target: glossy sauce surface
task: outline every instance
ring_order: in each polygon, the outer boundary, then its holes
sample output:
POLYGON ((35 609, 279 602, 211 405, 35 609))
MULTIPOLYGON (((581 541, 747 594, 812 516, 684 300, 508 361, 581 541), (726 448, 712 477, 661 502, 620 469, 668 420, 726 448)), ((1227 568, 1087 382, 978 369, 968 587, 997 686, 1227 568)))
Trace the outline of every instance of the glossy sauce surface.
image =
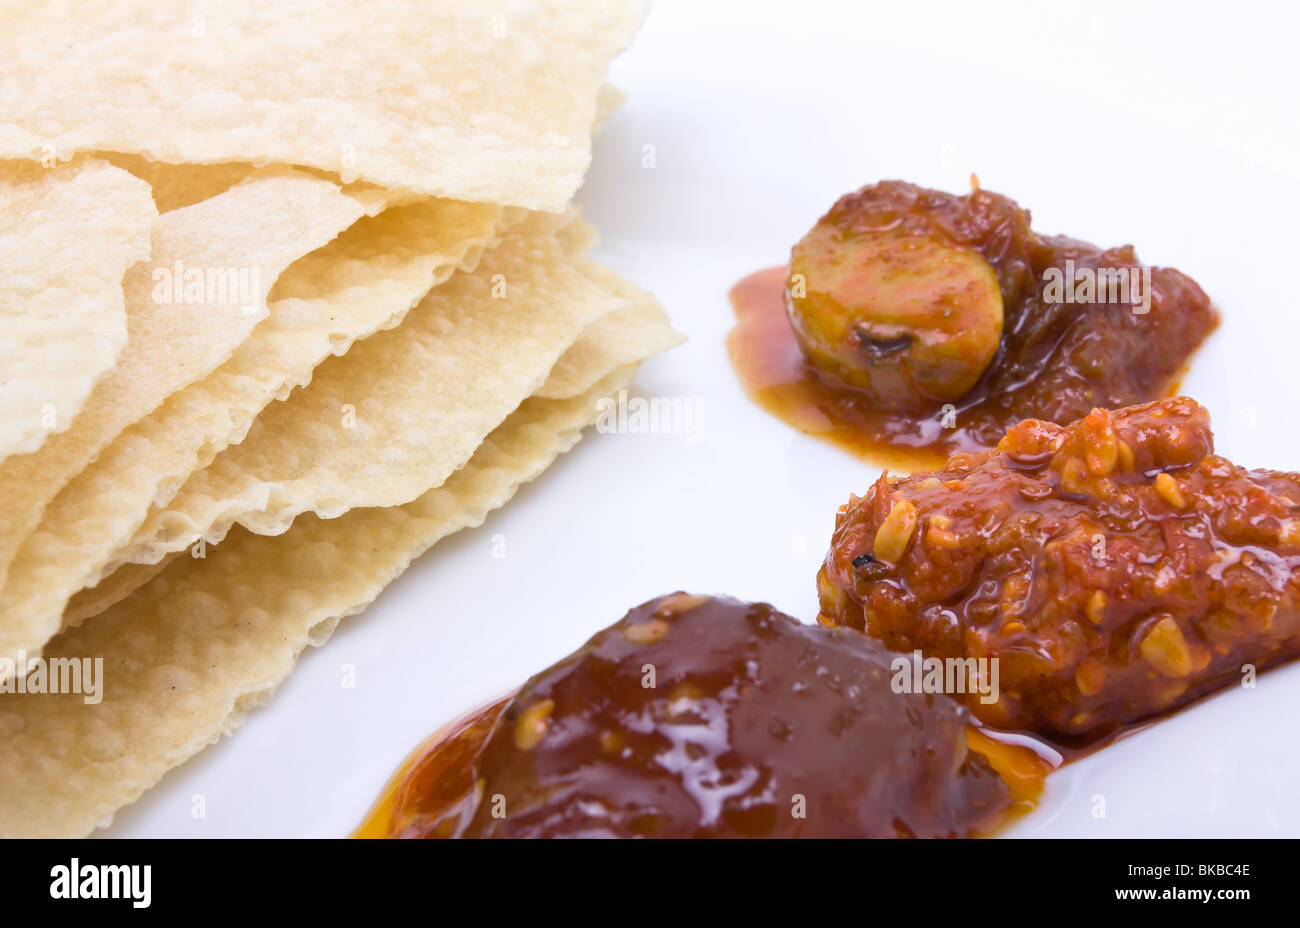
POLYGON ((737 323, 727 339, 731 361, 743 386, 756 403, 794 427, 900 471, 937 466, 949 453, 992 448, 1011 425, 1027 417, 1067 424, 1095 407, 1114 408, 1156 399, 1171 390, 1191 354, 1218 324, 1218 315, 1197 283, 1174 269, 1150 267, 1149 305, 1144 313, 1123 292, 1117 302, 1062 302, 1047 288, 1048 270, 1072 268, 1076 274, 1123 268, 1140 274, 1142 267, 1132 246, 1104 249, 1062 236, 1042 236, 1030 229, 1030 214, 1005 197, 981 189, 959 197, 898 182, 884 182, 843 197, 822 222, 833 219, 844 232, 885 229, 981 254, 995 270, 1001 292, 1004 317, 1000 346, 982 376, 963 396, 949 403, 931 402, 921 408, 893 409, 811 364, 789 320, 786 267, 766 269, 741 280, 730 292, 737 323))
POLYGON ((944 696, 892 692, 888 658, 858 633, 802 625, 766 606, 676 593, 641 606, 570 657, 532 679, 511 700, 470 716, 427 747, 391 791, 395 801, 380 807, 362 833, 398 836, 891 836, 976 834, 989 831, 1037 796, 1049 765, 1028 749, 975 730, 960 704, 944 696))

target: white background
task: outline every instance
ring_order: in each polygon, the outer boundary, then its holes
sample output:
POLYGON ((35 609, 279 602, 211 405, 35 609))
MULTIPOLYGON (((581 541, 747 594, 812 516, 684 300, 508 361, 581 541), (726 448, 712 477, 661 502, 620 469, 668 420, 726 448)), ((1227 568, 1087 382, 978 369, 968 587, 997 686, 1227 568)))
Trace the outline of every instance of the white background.
MULTIPOLYGON (((599 258, 655 291, 690 342, 643 367, 637 382, 642 393, 699 400, 703 413, 699 442, 677 436, 591 435, 481 528, 450 538, 417 563, 364 614, 347 620, 324 649, 309 652, 275 698, 237 733, 177 770, 116 820, 115 835, 346 835, 408 751, 447 720, 510 689, 646 598, 680 588, 767 601, 807 621, 817 612, 814 577, 840 503, 872 482, 876 469, 792 431, 748 402, 734 382, 724 349, 730 284, 752 270, 783 262, 790 247, 842 192, 895 177, 963 193, 970 174, 1033 210, 1036 228, 1113 245, 1132 241, 1148 263, 1175 265, 1198 280, 1223 310, 1223 327, 1197 357, 1182 389, 1210 407, 1221 452, 1245 465, 1300 469, 1296 255, 1300 194, 1296 106, 1300 17, 1296 6, 1240 3, 758 3, 666 1, 657 4, 633 47, 614 67, 611 80, 631 95, 596 143, 596 161, 580 199, 603 235, 599 258), (343 687, 344 665, 356 666, 357 687, 343 687), (205 798, 206 818, 190 816, 194 796, 205 798), (504 539, 506 558, 492 558, 493 536, 504 539), (641 166, 646 145, 654 146, 654 168, 641 166)), ((1041 806, 1009 832, 1020 835, 1300 835, 1299 729, 1300 665, 1264 675, 1256 689, 1228 692, 1054 774, 1041 806)))

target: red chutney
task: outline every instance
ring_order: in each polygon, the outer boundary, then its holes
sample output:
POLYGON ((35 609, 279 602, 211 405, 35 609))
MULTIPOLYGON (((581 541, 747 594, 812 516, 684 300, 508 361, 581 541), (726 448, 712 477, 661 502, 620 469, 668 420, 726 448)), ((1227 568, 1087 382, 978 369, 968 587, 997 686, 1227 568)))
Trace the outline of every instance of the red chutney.
POLYGON ((601 836, 608 837, 951 836, 988 832, 1039 792, 1049 765, 1026 747, 1005 743, 973 728, 967 710, 947 696, 893 692, 889 654, 858 632, 802 625, 766 605, 677 593, 641 605, 567 658, 529 680, 513 697, 471 717, 434 741, 397 782, 361 834, 409 837, 601 836))
MULTIPOLYGON (((1218 324, 1218 315, 1199 285, 1170 268, 1143 268, 1131 246, 1105 249, 1062 236, 1043 236, 1030 229, 1030 214, 1006 197, 980 189, 961 197, 890 180, 844 196, 795 249, 796 266, 807 271, 808 306, 800 313, 802 341, 791 324, 792 301, 785 268, 772 268, 743 279, 730 293, 738 322, 727 339, 732 364, 748 394, 767 410, 802 431, 822 437, 855 453, 906 469, 937 466, 948 453, 994 447, 1008 428, 1026 417, 1064 424, 1086 415, 1093 407, 1114 408, 1157 399, 1171 389, 1191 355, 1218 324), (1001 298, 1000 336, 981 376, 966 390, 969 365, 954 374, 952 365, 988 349, 987 333, 982 345, 932 323, 963 317, 962 293, 936 291, 929 315, 889 305, 874 307, 885 321, 848 327, 846 344, 823 344, 824 333, 806 323, 836 304, 829 293, 816 302, 817 276, 854 259, 902 262, 896 273, 876 273, 870 281, 838 274, 879 302, 917 297, 907 288, 908 260, 935 262, 934 249, 954 254, 975 253, 991 267, 1001 298), (955 397, 915 380, 916 372, 934 367, 906 362, 935 341, 948 346, 947 371, 964 392, 955 397), (809 361, 808 348, 840 359, 842 373, 858 349, 864 372, 856 387, 809 361), (883 237, 908 249, 901 253, 859 243, 883 237), (1114 283, 1119 270, 1132 275, 1137 291, 1114 283), (846 249, 817 262, 831 247, 846 249), (1104 282, 1087 294, 1089 280, 1104 282)), ((968 289, 977 285, 964 261, 957 282, 968 289)))
POLYGON ((1239 680, 1245 665, 1265 666, 1300 654, 1300 474, 1241 468, 1214 453, 1208 413, 1191 399, 1173 398, 1111 412, 1096 410, 1066 427, 1031 419, 1010 429, 995 450, 952 456, 938 471, 899 478, 884 474, 863 498, 853 497, 838 513, 830 550, 818 577, 821 622, 858 628, 892 648, 942 658, 998 658, 1002 697, 990 706, 968 699, 971 712, 993 726, 1032 731, 1061 743, 1088 742, 1239 680))

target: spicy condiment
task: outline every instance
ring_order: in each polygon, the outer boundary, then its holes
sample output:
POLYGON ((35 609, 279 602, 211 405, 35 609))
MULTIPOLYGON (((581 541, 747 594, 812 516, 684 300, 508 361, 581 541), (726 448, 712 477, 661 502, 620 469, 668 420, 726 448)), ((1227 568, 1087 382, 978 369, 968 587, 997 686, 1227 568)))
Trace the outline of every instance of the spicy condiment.
POLYGON ((407 837, 570 836, 720 837, 833 836, 945 836, 984 833, 997 826, 1017 804, 1036 796, 1048 766, 1031 751, 975 731, 965 708, 945 695, 895 692, 890 655, 855 631, 803 625, 766 605, 678 593, 643 604, 563 660, 529 680, 508 702, 477 714, 439 738, 405 773, 371 832, 407 837))
POLYGON ((1244 469, 1215 454, 1208 414, 1193 399, 1173 398, 1110 412, 1098 409, 1066 427, 1030 419, 1010 429, 994 450, 954 455, 937 471, 899 478, 884 474, 861 498, 853 497, 839 511, 829 553, 817 578, 822 622, 861 629, 893 649, 944 659, 999 659, 1001 699, 989 705, 967 698, 971 711, 990 725, 1088 741, 1187 703, 1210 691, 1240 681, 1243 671, 1300 655, 1300 474, 1244 469))
POLYGON ((1154 400, 1171 390, 1190 356, 1218 324, 1218 315, 1199 285, 1175 269, 1142 266, 1132 246, 1104 249, 1064 236, 1041 236, 1030 227, 1030 214, 1005 196, 979 189, 961 197, 890 180, 844 196, 794 249, 790 266, 762 271, 737 283, 731 294, 738 322, 727 340, 732 362, 747 392, 767 410, 800 430, 903 469, 937 466, 949 453, 993 447, 1009 427, 1026 417, 1067 424, 1095 407, 1114 408, 1154 400))

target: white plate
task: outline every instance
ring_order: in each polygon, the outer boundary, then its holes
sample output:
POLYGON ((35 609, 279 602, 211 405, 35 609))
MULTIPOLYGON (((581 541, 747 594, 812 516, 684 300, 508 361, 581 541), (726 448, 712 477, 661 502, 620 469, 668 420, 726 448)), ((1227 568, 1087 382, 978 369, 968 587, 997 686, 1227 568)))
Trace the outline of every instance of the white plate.
MULTIPOLYGON (((1033 210, 1036 227, 1110 245, 1133 241, 1144 261, 1177 266, 1197 279, 1223 309, 1223 326, 1197 358, 1183 389, 1210 407, 1221 452, 1244 465, 1300 468, 1300 391, 1295 387, 1300 324, 1294 281, 1300 196, 1294 104, 1300 24, 1295 8, 1111 4, 956 4, 660 3, 612 77, 631 96, 602 134, 582 201, 604 238, 598 258, 655 290, 690 343, 642 368, 640 392, 699 403, 699 436, 592 434, 481 528, 456 535, 419 561, 362 615, 346 621, 325 648, 308 652, 281 691, 234 736, 202 752, 116 819, 114 835, 344 835, 354 827, 405 754, 441 724, 521 682, 645 599, 679 588, 768 601, 807 621, 816 614, 815 574, 840 503, 868 486, 877 472, 838 450, 798 435, 748 402, 734 381, 722 342, 732 320, 726 291, 741 275, 784 260, 789 247, 842 192, 894 176, 953 191, 966 190, 969 174, 1033 210), (344 687, 345 669, 355 667, 356 687, 344 687)), ((1231 691, 1053 775, 1043 804, 1013 835, 1300 835, 1299 749, 1292 707, 1300 704, 1300 665, 1265 674, 1255 689, 1231 691)))

